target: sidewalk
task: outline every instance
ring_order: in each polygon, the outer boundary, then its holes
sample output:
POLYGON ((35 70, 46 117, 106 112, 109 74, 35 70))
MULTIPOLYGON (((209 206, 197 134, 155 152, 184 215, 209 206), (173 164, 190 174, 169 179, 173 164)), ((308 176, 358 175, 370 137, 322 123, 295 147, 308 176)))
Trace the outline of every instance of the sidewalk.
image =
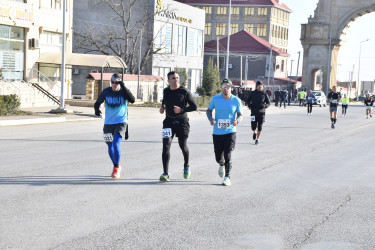
POLYGON ((48 107, 40 107, 22 108, 21 110, 29 113, 29 115, 11 116, 0 116, 0 127, 7 126, 26 125, 46 123, 66 122, 77 121, 85 121, 101 119, 100 117, 95 116, 93 107, 70 106, 66 106, 66 109, 73 111, 73 113, 67 114, 59 114, 49 113, 53 109, 57 109, 57 106, 52 106, 48 107))

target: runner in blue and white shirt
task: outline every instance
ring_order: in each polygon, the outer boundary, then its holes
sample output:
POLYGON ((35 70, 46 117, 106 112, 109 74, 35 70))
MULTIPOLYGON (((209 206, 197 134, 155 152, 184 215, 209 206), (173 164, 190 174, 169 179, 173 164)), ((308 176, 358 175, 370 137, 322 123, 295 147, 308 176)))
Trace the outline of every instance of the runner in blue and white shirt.
POLYGON ((128 115, 127 107, 128 103, 134 103, 135 99, 131 92, 125 86, 118 74, 114 74, 111 79, 111 86, 103 90, 100 94, 94 106, 95 111, 95 115, 99 116, 101 115, 100 106, 105 101, 105 118, 103 132, 104 140, 108 146, 108 152, 114 166, 111 174, 112 178, 120 178, 121 167, 119 166, 121 153, 120 143, 123 138, 127 139, 126 134, 128 122, 127 113, 128 115))
POLYGON ((220 165, 218 172, 220 177, 224 177, 222 184, 226 186, 231 185, 230 176, 230 171, 232 167, 231 154, 235 147, 236 137, 236 126, 242 119, 242 107, 240 99, 230 93, 232 85, 230 81, 225 78, 222 82, 222 93, 217 95, 212 98, 206 112, 208 119, 213 127, 213 141, 216 160, 220 165), (215 118, 212 117, 213 110, 215 110, 215 118))

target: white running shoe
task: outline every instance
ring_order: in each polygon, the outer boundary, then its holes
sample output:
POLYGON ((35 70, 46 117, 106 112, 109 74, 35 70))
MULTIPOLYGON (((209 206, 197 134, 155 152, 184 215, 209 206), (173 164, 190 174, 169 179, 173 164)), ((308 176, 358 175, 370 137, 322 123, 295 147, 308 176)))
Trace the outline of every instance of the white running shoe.
POLYGON ((230 186, 231 184, 230 178, 229 177, 225 177, 222 183, 222 185, 226 186, 230 186))
POLYGON ((219 168, 218 173, 221 178, 224 177, 225 173, 225 166, 223 165, 219 165, 219 168))

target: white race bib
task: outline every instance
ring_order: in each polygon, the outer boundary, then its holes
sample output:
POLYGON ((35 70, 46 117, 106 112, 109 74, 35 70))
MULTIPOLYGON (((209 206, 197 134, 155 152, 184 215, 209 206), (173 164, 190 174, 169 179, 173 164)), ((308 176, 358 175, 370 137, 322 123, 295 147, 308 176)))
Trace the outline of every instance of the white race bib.
POLYGON ((113 137, 112 133, 107 133, 103 134, 104 141, 107 142, 112 142, 113 141, 113 137))
POLYGON ((336 99, 332 99, 332 101, 330 101, 334 104, 337 104, 338 102, 338 100, 336 99))
POLYGON ((162 138, 168 138, 172 136, 172 132, 171 128, 163 128, 162 131, 162 138))
POLYGON ((255 122, 256 121, 255 116, 251 116, 250 119, 251 117, 251 122, 255 122))
POLYGON ((229 128, 231 124, 230 125, 230 120, 228 119, 218 119, 218 128, 221 129, 227 129, 229 128))
POLYGON ((312 97, 308 97, 308 100, 312 100, 312 97))

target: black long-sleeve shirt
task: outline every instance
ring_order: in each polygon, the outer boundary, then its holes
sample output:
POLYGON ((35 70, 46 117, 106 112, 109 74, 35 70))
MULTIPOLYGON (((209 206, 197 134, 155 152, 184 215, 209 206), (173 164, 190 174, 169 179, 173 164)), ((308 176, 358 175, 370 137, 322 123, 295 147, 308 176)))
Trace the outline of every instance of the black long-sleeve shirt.
POLYGON ((255 90, 251 92, 246 101, 247 105, 253 114, 254 113, 265 113, 265 109, 269 107, 270 105, 270 101, 268 95, 263 91, 262 91, 255 90))
POLYGON ((170 87, 165 88, 163 94, 162 106, 164 107, 166 114, 167 118, 187 118, 187 116, 186 112, 189 112, 197 110, 197 106, 189 90, 182 86, 175 90, 171 90, 170 87), (181 112, 177 115, 174 111, 174 107, 177 106, 181 108, 181 112), (186 105, 189 104, 189 106, 186 105))

